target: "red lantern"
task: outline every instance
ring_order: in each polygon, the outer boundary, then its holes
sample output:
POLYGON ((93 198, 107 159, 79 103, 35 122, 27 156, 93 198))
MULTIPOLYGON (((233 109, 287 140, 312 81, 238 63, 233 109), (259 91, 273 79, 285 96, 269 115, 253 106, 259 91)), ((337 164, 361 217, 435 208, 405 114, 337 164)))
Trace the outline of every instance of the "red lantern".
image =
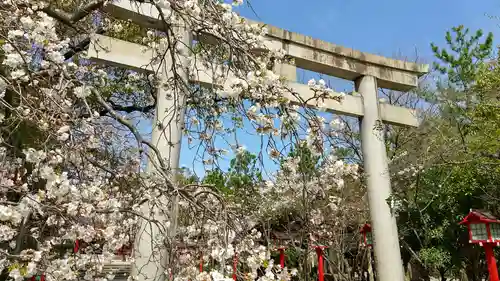
POLYGON ((500 245, 500 221, 488 213, 476 210, 471 210, 470 212, 459 224, 467 226, 469 234, 469 243, 479 244, 480 246, 484 247, 487 261, 490 278, 490 281, 499 281, 499 277, 496 262, 493 251, 493 247, 500 245))
POLYGON ((370 224, 364 224, 362 228, 361 227, 360 232, 363 236, 363 246, 368 247, 372 247, 373 245, 372 229, 370 224))
POLYGON ((114 253, 117 255, 122 256, 122 260, 125 261, 126 261, 126 257, 131 255, 132 251, 132 247, 130 245, 126 244, 127 245, 123 245, 114 253))
POLYGON ((36 275, 32 276, 31 281, 45 281, 45 275, 43 274, 41 275, 36 275))

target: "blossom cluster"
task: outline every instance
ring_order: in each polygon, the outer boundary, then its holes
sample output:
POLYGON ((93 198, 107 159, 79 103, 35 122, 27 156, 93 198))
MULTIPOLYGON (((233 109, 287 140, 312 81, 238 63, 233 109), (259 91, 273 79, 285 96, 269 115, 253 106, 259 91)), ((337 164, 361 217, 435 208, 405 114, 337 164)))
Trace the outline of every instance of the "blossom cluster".
MULTIPOLYGON (((158 98, 154 91, 167 91, 169 99, 186 94, 187 105, 179 109, 187 112, 184 134, 189 138, 201 140, 213 158, 229 150, 214 145, 216 136, 233 133, 224 118, 230 116, 238 120, 245 118, 259 135, 284 136, 300 131, 301 113, 300 104, 291 104, 289 99, 294 93, 283 78, 273 71, 273 64, 286 63, 284 50, 270 48, 266 37, 266 28, 257 24, 250 24, 233 11, 233 7, 243 4, 241 0, 235 0, 230 4, 217 1, 155 1, 167 23, 188 26, 195 34, 208 33, 221 43, 215 47, 198 42, 185 49, 182 29, 170 28, 164 32, 145 29, 140 42, 153 51, 152 66, 167 60, 172 62, 167 72, 141 74, 111 66, 103 66, 88 62, 75 46, 75 38, 89 36, 98 29, 86 19, 76 23, 66 20, 63 12, 42 1, 6 0, 0 10, 3 25, 1 46, 0 107, 0 125, 2 129, 0 144, 0 271, 7 270, 9 278, 18 281, 37 275, 44 275, 47 281, 86 279, 114 279, 114 273, 105 271, 105 265, 114 259, 117 251, 135 242, 140 224, 148 223, 160 229, 152 244, 153 252, 172 252, 180 256, 168 268, 175 280, 226 280, 231 273, 234 255, 251 270, 244 273, 248 278, 263 280, 289 280, 295 272, 274 265, 260 233, 254 229, 258 215, 245 213, 239 205, 226 202, 207 188, 189 189, 176 183, 175 175, 167 165, 144 174, 144 160, 162 159, 162 155, 154 155, 155 143, 149 141, 135 122, 132 111, 151 118, 158 98), (179 195, 180 216, 178 233, 173 237, 168 234, 172 217, 164 210, 172 210, 174 193, 179 195), (213 87, 190 86, 186 77, 198 77, 202 71, 208 71, 213 87), (211 266, 200 273, 196 265, 201 252, 211 266), (82 243, 77 252, 64 250, 64 244, 82 243), (261 267, 265 268, 264 276, 257 276, 261 267), (190 247, 177 247, 177 242, 190 247)), ((329 157, 318 170, 319 175, 305 183, 308 200, 319 200, 332 210, 338 210, 342 199, 334 194, 344 187, 344 176, 355 174, 355 167, 329 157)), ((261 215, 299 202, 303 184, 297 169, 298 159, 285 159, 285 169, 276 175, 276 181, 262 194, 271 194, 256 212, 261 215)), ((338 130, 343 125, 336 118, 328 126, 324 118, 312 116, 304 129, 306 144, 318 155, 322 150, 326 130, 338 130)), ((337 98, 322 80, 309 84, 321 109, 323 99, 337 98)), ((118 34, 128 32, 118 21, 103 20, 104 29, 118 34)), ((325 209, 312 211, 312 224, 321 226, 325 209)), ((104 17, 99 5, 83 0, 82 7, 92 6, 96 15, 104 17)))
POLYGON ((350 212, 347 195, 345 191, 346 185, 345 180, 356 180, 358 176, 358 168, 356 164, 348 164, 330 154, 320 163, 310 175, 305 175, 301 167, 301 156, 288 157, 284 160, 281 170, 277 172, 274 179, 266 181, 260 188, 263 200, 260 204, 258 212, 264 219, 278 216, 293 211, 301 213, 307 213, 309 218, 307 231, 311 234, 314 240, 321 239, 325 244, 334 234, 334 230, 342 217, 350 212))

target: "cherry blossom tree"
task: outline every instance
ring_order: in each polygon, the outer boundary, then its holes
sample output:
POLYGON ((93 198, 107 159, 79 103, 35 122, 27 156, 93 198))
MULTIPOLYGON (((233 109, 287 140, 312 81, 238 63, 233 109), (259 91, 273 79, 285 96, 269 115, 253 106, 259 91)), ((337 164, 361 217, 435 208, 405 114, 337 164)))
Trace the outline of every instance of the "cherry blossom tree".
MULTIPOLYGON (((293 270, 281 270, 270 260, 270 249, 260 242, 261 233, 255 230, 253 221, 288 203, 316 198, 322 202, 320 209, 310 210, 314 226, 324 219, 324 213, 339 207, 330 190, 343 188, 343 177, 355 173, 355 168, 325 155, 337 120, 331 122, 318 115, 316 110, 300 107, 305 103, 273 69, 275 64, 285 63, 287 59, 281 50, 270 49, 264 39, 265 27, 248 23, 232 10, 243 2, 223 3, 219 1, 150 1, 158 10, 165 24, 164 31, 153 30, 113 18, 105 12, 109 1, 47 2, 43 1, 5 0, 0 5, 0 18, 3 25, 0 29, 0 125, 1 131, 0 158, 0 268, 3 279, 21 280, 42 274, 46 280, 113 279, 115 274, 103 269, 124 245, 133 245, 141 222, 158 229, 158 235, 152 238, 152 249, 178 258, 171 258, 159 277, 180 280, 226 280, 232 272, 232 260, 236 252, 247 271, 237 273, 242 278, 268 280, 288 280, 293 270), (327 157, 320 169, 321 176, 304 182, 296 172, 294 159, 285 159, 284 168, 262 188, 263 206, 255 213, 247 213, 213 189, 210 185, 177 182, 177 172, 141 127, 141 122, 153 118, 159 90, 168 91, 170 99, 188 101, 178 109, 185 113, 184 136, 190 147, 198 146, 197 165, 215 165, 226 153, 237 153, 243 144, 239 133, 244 129, 265 138, 261 156, 281 161, 289 148, 303 143, 317 155, 327 157), (172 75, 168 78, 159 72, 147 75, 113 66, 95 64, 86 58, 85 51, 94 34, 105 34, 139 43, 153 49, 156 54, 151 63, 156 66, 168 58, 172 75), (187 83, 185 77, 196 72, 200 62, 223 87, 208 87, 187 83), (189 49, 184 46, 180 27, 188 27, 196 37, 209 34, 217 44, 208 45, 196 40, 189 49), (199 273, 197 257, 201 253, 213 265, 199 273), (81 241, 77 254, 63 248, 68 242, 81 241), (172 215, 173 198, 179 198, 179 219, 172 215), (180 225, 174 236, 168 231, 173 223, 180 225), (298 198, 298 189, 306 190, 307 196, 298 198), (155 168, 146 172, 144 165, 146 161, 155 168), (296 96, 298 103, 290 104, 289 96, 296 96), (259 277, 257 272, 263 265, 265 274, 259 277)), ((341 99, 321 80, 308 83, 315 92, 318 106, 327 98, 341 99)), ((169 131, 162 136, 170 140, 169 131)), ((129 279, 141 278, 139 273, 129 279)))

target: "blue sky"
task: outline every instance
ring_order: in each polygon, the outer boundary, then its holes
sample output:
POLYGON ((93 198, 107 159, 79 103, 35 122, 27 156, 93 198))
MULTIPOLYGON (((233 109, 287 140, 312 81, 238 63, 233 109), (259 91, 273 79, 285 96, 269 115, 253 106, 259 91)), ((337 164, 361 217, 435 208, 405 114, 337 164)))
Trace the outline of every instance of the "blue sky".
MULTIPOLYGON (((496 0, 471 1, 467 0, 422 0, 416 1, 398 0, 251 0, 254 11, 245 6, 237 9, 243 16, 289 30, 362 51, 390 57, 413 60, 418 56, 420 62, 430 63, 434 60, 429 46, 432 41, 439 46, 444 46, 444 33, 452 27, 462 24, 474 31, 480 28, 487 32, 491 31, 497 33, 499 20, 490 18, 490 16, 500 16, 500 2, 496 0)), ((180 164, 195 170, 197 174, 203 174, 204 166, 199 162, 193 166, 193 159, 195 152, 189 150, 185 143, 182 150, 180 164)), ((248 135, 244 144, 251 152, 258 153, 260 141, 258 137, 248 135)), ((349 91, 353 88, 351 82, 336 81, 333 85, 337 91, 349 91)), ((306 80, 317 75, 313 73, 299 73, 299 77, 306 80)), ((228 162, 223 161, 221 166, 226 169, 228 162)), ((269 168, 273 170, 276 166, 269 163, 269 168)))
POLYGON ((240 11, 243 16, 262 21, 292 31, 297 32, 337 44, 367 52, 392 57, 400 54, 413 58, 417 49, 420 56, 427 61, 432 61, 432 54, 429 47, 430 42, 436 42, 439 46, 444 43, 443 37, 446 30, 454 26, 461 24, 474 30, 481 28, 485 31, 497 31, 500 20, 491 19, 487 16, 500 16, 500 2, 496 0, 483 0, 479 1, 461 0, 421 0, 417 1, 399 0, 313 0, 309 1, 299 0, 250 0, 257 16, 249 9, 245 7, 240 11))

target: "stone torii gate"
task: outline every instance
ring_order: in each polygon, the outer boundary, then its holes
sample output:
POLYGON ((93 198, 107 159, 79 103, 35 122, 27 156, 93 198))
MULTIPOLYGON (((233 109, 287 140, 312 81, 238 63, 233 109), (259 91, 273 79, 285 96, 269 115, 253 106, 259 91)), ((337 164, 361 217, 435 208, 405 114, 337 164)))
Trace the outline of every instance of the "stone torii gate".
MULTIPOLYGON (((306 85, 297 83, 296 67, 353 81, 357 91, 361 96, 345 96, 342 102, 326 99, 325 106, 329 112, 361 118, 362 145, 371 219, 373 230, 377 274, 380 281, 403 281, 404 277, 396 221, 386 201, 391 193, 391 186, 383 132, 376 129, 379 120, 388 124, 417 127, 419 123, 415 111, 405 108, 377 102, 378 87, 401 91, 407 91, 416 87, 420 76, 428 72, 428 66, 383 57, 354 50, 268 25, 266 38, 271 46, 281 46, 289 56, 293 58, 295 65, 285 64, 277 67, 277 72, 287 78, 290 87, 305 101, 314 96, 314 92, 306 85)), ((144 51, 144 46, 100 35, 95 35, 88 52, 89 57, 95 61, 145 72, 153 72, 153 68, 149 66, 153 55, 151 51, 144 51)), ((169 159, 171 168, 178 168, 183 112, 175 112, 177 108, 183 108, 182 101, 167 100, 165 92, 160 90, 157 95, 156 121, 160 121, 172 115, 177 115, 175 124, 166 124, 160 129, 153 123, 153 140, 164 157, 169 159), (160 137, 162 130, 170 131, 171 136, 168 141, 160 137)), ((129 20, 144 27, 160 29, 165 26, 156 7, 147 3, 131 3, 127 0, 108 3, 104 8, 111 16, 124 20, 129 20)), ((144 257, 137 258, 135 268, 142 268, 148 276, 152 272, 162 272, 145 254, 151 253, 150 238, 143 237, 136 242, 136 247, 144 257)), ((197 77, 182 77, 187 81, 208 85, 213 84, 213 79, 203 71, 198 71, 197 77)), ((188 47, 191 42, 190 32, 186 32, 184 42, 188 47)), ((139 278, 146 280, 156 279, 155 275, 139 278)), ((294 95, 290 95, 291 102, 300 102, 294 95)))

